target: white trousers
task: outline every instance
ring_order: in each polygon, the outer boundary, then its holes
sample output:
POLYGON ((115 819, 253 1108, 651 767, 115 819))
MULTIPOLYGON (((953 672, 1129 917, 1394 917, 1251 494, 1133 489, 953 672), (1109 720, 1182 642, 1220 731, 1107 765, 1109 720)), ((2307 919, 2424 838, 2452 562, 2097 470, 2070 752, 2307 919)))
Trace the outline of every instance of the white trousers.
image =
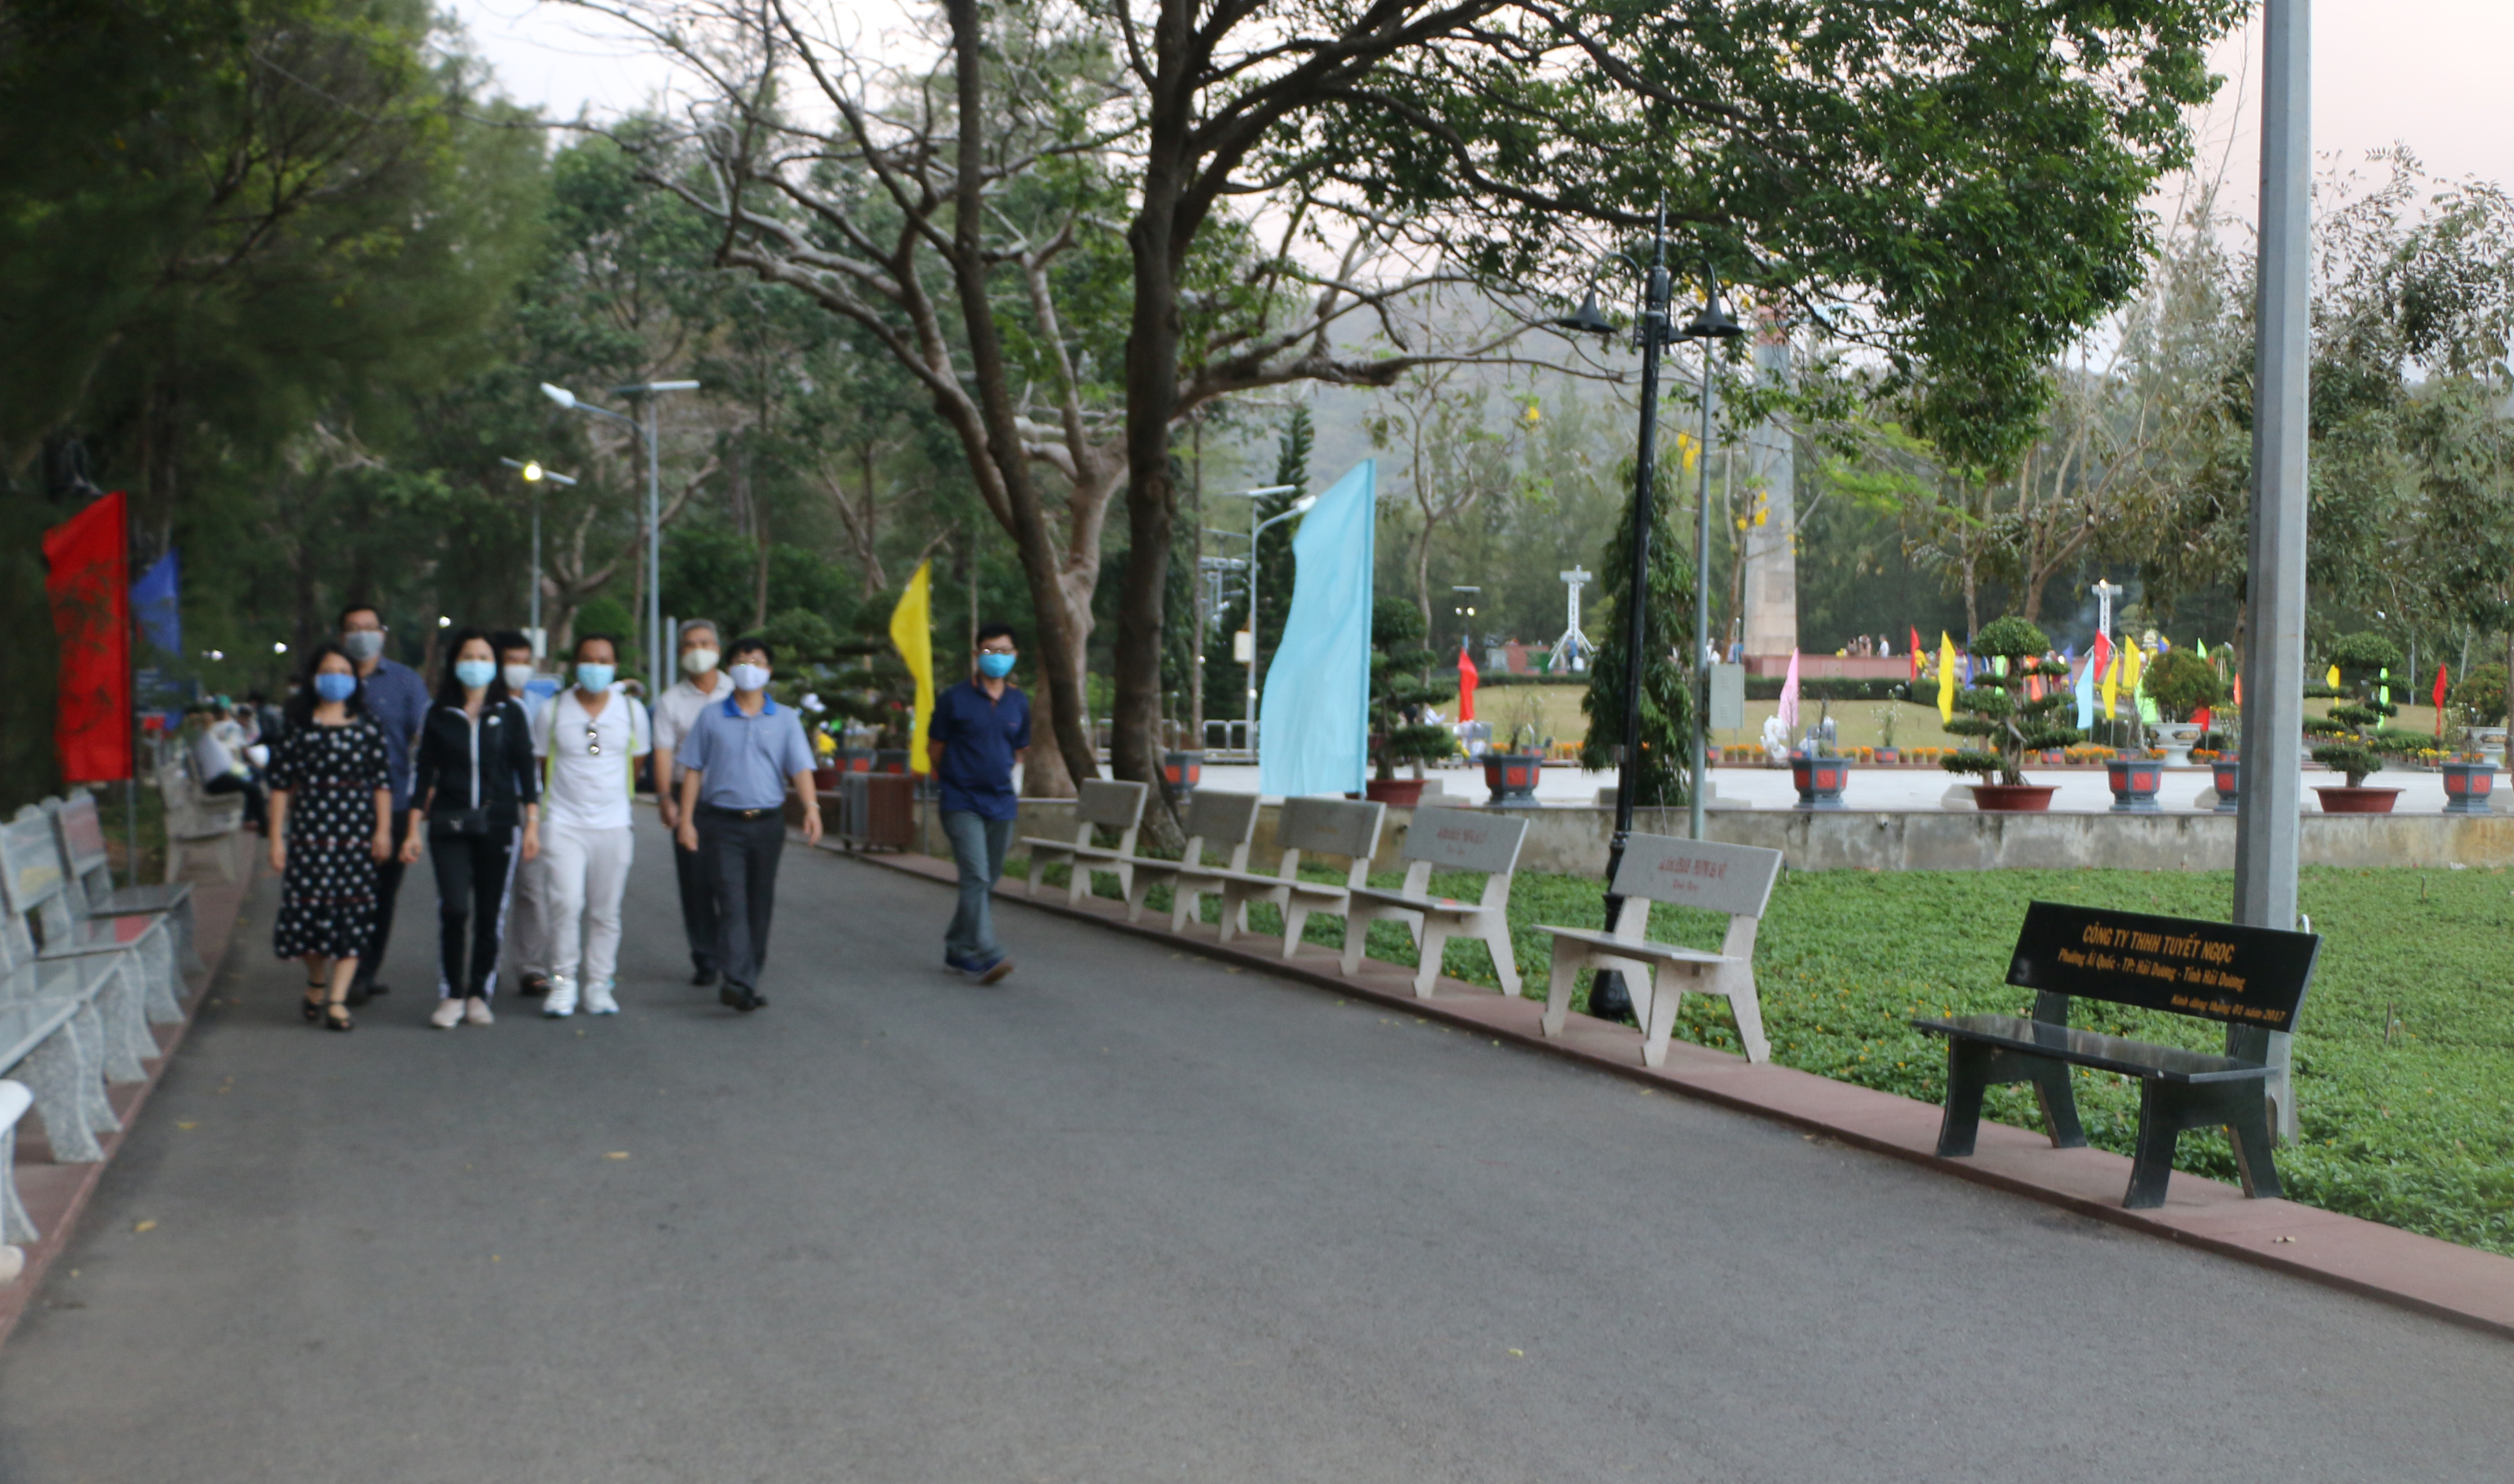
POLYGON ((633 855, 632 829, 585 829, 550 821, 543 825, 541 860, 546 900, 549 972, 554 981, 563 978, 580 986, 610 981, 615 977, 622 923, 622 902, 633 855))

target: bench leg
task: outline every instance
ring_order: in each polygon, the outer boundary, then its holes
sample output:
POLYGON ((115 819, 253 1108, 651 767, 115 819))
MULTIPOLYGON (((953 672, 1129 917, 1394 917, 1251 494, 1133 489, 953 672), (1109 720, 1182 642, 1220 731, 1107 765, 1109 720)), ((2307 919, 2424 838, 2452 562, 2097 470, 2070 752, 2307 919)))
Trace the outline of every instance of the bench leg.
POLYGON ((1582 966, 1587 956, 1584 946, 1567 940, 1556 939, 1552 949, 1546 1007, 1541 1023, 1542 1033, 1549 1038, 1558 1038, 1562 1032, 1577 971, 1582 966))
POLYGON ((1769 1046, 1760 1011, 1759 993, 1750 966, 1736 965, 1728 968, 1723 975, 1733 1020, 1739 1034, 1741 1046, 1750 1063, 1764 1063, 1769 1062, 1769 1046))
POLYGON ((1369 920, 1362 912, 1357 910, 1348 913, 1346 919, 1346 931, 1341 949, 1339 971, 1349 979, 1357 974, 1365 951, 1369 920))
POLYGON ((2161 1082, 2150 1078, 2142 1083, 2139 1126, 2135 1141, 2131 1175, 2123 1204, 2128 1209, 2154 1209, 2164 1205, 2181 1126, 2178 1109, 2161 1082))
POLYGON ((2248 1085, 2228 1090, 2241 1101, 2226 1111, 2226 1128, 2234 1147, 2241 1183, 2248 1198, 2281 1198, 2283 1190, 2274 1163, 2273 1152, 2275 1145, 2266 1088, 2256 1092, 2248 1085))
POLYGON ((1288 898, 1282 905, 1284 925, 1282 957, 1288 960, 1296 955, 1310 912, 1309 908, 1297 904, 1296 901, 1288 898))
MULTIPOLYGON (((1646 1006, 1642 1018, 1643 1032, 1642 1057, 1644 1066, 1655 1068, 1664 1064, 1674 1025, 1684 990, 1675 982, 1676 965, 1663 965, 1648 971, 1643 991, 1634 996, 1637 1009, 1646 1006)), ((1636 977, 1628 970, 1626 978, 1628 993, 1636 987, 1636 977)))
POLYGON ((19 1076, 33 1096, 35 1112, 41 1117, 56 1163, 92 1163, 103 1158, 90 1108, 89 1085, 99 1082, 77 1031, 64 1025, 36 1048, 20 1065, 19 1076))
POLYGON ((1515 948, 1506 920, 1487 921, 1481 936, 1505 993, 1510 998, 1519 998, 1522 993, 1522 980, 1515 960, 1515 948))
POLYGON ((0 1132, 0 1242, 28 1246, 40 1238, 40 1232, 33 1223, 20 1199, 14 1181, 14 1170, 16 1147, 16 1129, 14 1124, 0 1132))
POLYGON ((2055 1148, 2086 1147, 2087 1141, 2076 1110, 2070 1069, 2064 1063, 2037 1062, 2029 1065, 2030 1076, 2050 1142, 2055 1148))
POLYGON ((1170 929, 1173 934, 1183 934, 1191 924, 1196 924, 1200 915, 1201 893, 1190 887, 1182 878, 1174 887, 1173 904, 1170 915, 1170 929))
POLYGON ((1025 896, 1034 899, 1037 897, 1046 864, 1039 852, 1034 850, 1027 856, 1028 867, 1025 882, 1025 896))
POLYGON ((1445 947, 1450 936, 1449 928, 1427 917, 1418 932, 1418 968, 1412 983, 1416 998, 1427 999, 1433 997, 1434 988, 1442 966, 1445 947))
POLYGON ((1974 1154, 1983 1099, 1989 1083, 1993 1052, 1989 1048, 1960 1040, 1949 1039, 1947 1094, 1936 1153, 1940 1157, 1966 1157, 1974 1154))

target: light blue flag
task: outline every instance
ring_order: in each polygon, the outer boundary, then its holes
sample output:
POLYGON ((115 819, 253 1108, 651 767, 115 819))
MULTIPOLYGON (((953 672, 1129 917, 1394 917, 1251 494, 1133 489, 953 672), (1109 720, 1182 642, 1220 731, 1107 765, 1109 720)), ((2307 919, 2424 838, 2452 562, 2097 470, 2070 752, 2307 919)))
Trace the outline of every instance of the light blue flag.
POLYGON ((2075 684, 2076 727, 2083 732, 2090 729, 2094 718, 2096 702, 2096 666, 2091 656, 2081 668, 2075 684))
POLYGON ((1260 713, 1260 792, 1285 796, 1361 792, 1365 780, 1376 512, 1374 461, 1363 461, 1326 491, 1303 517, 1291 543, 1297 563, 1292 599, 1281 640, 1267 671, 1260 713))

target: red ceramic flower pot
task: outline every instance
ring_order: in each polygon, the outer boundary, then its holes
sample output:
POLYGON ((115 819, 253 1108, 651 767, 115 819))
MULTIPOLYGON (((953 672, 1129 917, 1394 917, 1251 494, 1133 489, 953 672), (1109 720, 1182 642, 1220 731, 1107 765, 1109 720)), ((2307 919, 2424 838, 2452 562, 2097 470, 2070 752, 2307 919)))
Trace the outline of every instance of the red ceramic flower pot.
POLYGON ((1982 812, 2048 812, 2052 798, 2057 792, 2057 785, 1980 783, 1974 785, 1975 807, 1982 812))
POLYGON ((2325 812, 2331 814, 2388 814, 2392 812, 2398 795, 2402 790, 2394 787, 2355 787, 2335 786, 2315 786, 2325 812))
POLYGON ((1382 802, 1393 807, 1411 808, 1417 805, 1426 783, 1425 780, 1403 779, 1381 780, 1371 779, 1365 782, 1364 797, 1369 800, 1382 802))

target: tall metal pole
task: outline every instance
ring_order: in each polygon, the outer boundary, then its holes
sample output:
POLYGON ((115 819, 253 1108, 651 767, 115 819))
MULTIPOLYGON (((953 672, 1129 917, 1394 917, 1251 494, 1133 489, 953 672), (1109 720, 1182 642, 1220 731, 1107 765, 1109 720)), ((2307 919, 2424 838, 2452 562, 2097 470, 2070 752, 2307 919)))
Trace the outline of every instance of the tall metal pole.
MULTIPOLYGON (((2291 930, 2297 923, 2307 495, 2307 412, 2309 366, 2310 0, 2265 0, 2255 394, 2242 744, 2233 920, 2243 924, 2291 930)), ((2269 1088, 2281 1136, 2293 1139, 2297 1120, 2289 1078, 2290 1036, 2250 1027, 2229 1027, 2228 1052, 2264 1057, 2276 1067, 2269 1088)))
MULTIPOLYGON (((1642 356, 1640 388, 1640 417, 1627 589, 1624 600, 1626 635, 1622 732, 1614 828, 1610 840, 1607 879, 1610 887, 1622 861, 1633 825, 1640 746, 1639 722, 1642 675, 1646 663, 1649 545, 1654 519, 1655 434, 1661 350, 1667 339, 1670 281, 1665 266, 1664 208, 1661 204, 1638 334, 1642 356)), ((1606 1020, 1632 1015, 1632 1002, 1620 975, 1607 971, 1596 975, 1591 993, 1591 1013, 1606 1020)), ((1623 900, 1610 892, 1604 901, 1607 927, 1612 928, 1623 900)))
MULTIPOLYGON (((1690 742, 1688 803, 1688 837, 1697 841, 1705 837, 1705 799, 1707 773, 1707 724, 1711 672, 1707 656, 1710 616, 1710 531, 1709 493, 1714 352, 1718 342, 1707 338, 1700 342, 1703 359, 1700 394, 1700 440, 1696 452, 1698 469, 1695 593, 1695 613, 1691 639, 1694 711, 1690 742)), ((1719 303, 1716 276, 1706 268, 1705 306, 1719 303)))
POLYGON ((532 554, 529 616, 537 661, 547 654, 547 646, 542 621, 542 536, 537 480, 532 488, 531 522, 532 554))
POLYGON ((658 704, 664 693, 665 656, 669 647, 664 633, 660 582, 660 506, 659 398, 651 388, 646 394, 644 433, 647 461, 648 582, 649 680, 647 703, 658 704))

